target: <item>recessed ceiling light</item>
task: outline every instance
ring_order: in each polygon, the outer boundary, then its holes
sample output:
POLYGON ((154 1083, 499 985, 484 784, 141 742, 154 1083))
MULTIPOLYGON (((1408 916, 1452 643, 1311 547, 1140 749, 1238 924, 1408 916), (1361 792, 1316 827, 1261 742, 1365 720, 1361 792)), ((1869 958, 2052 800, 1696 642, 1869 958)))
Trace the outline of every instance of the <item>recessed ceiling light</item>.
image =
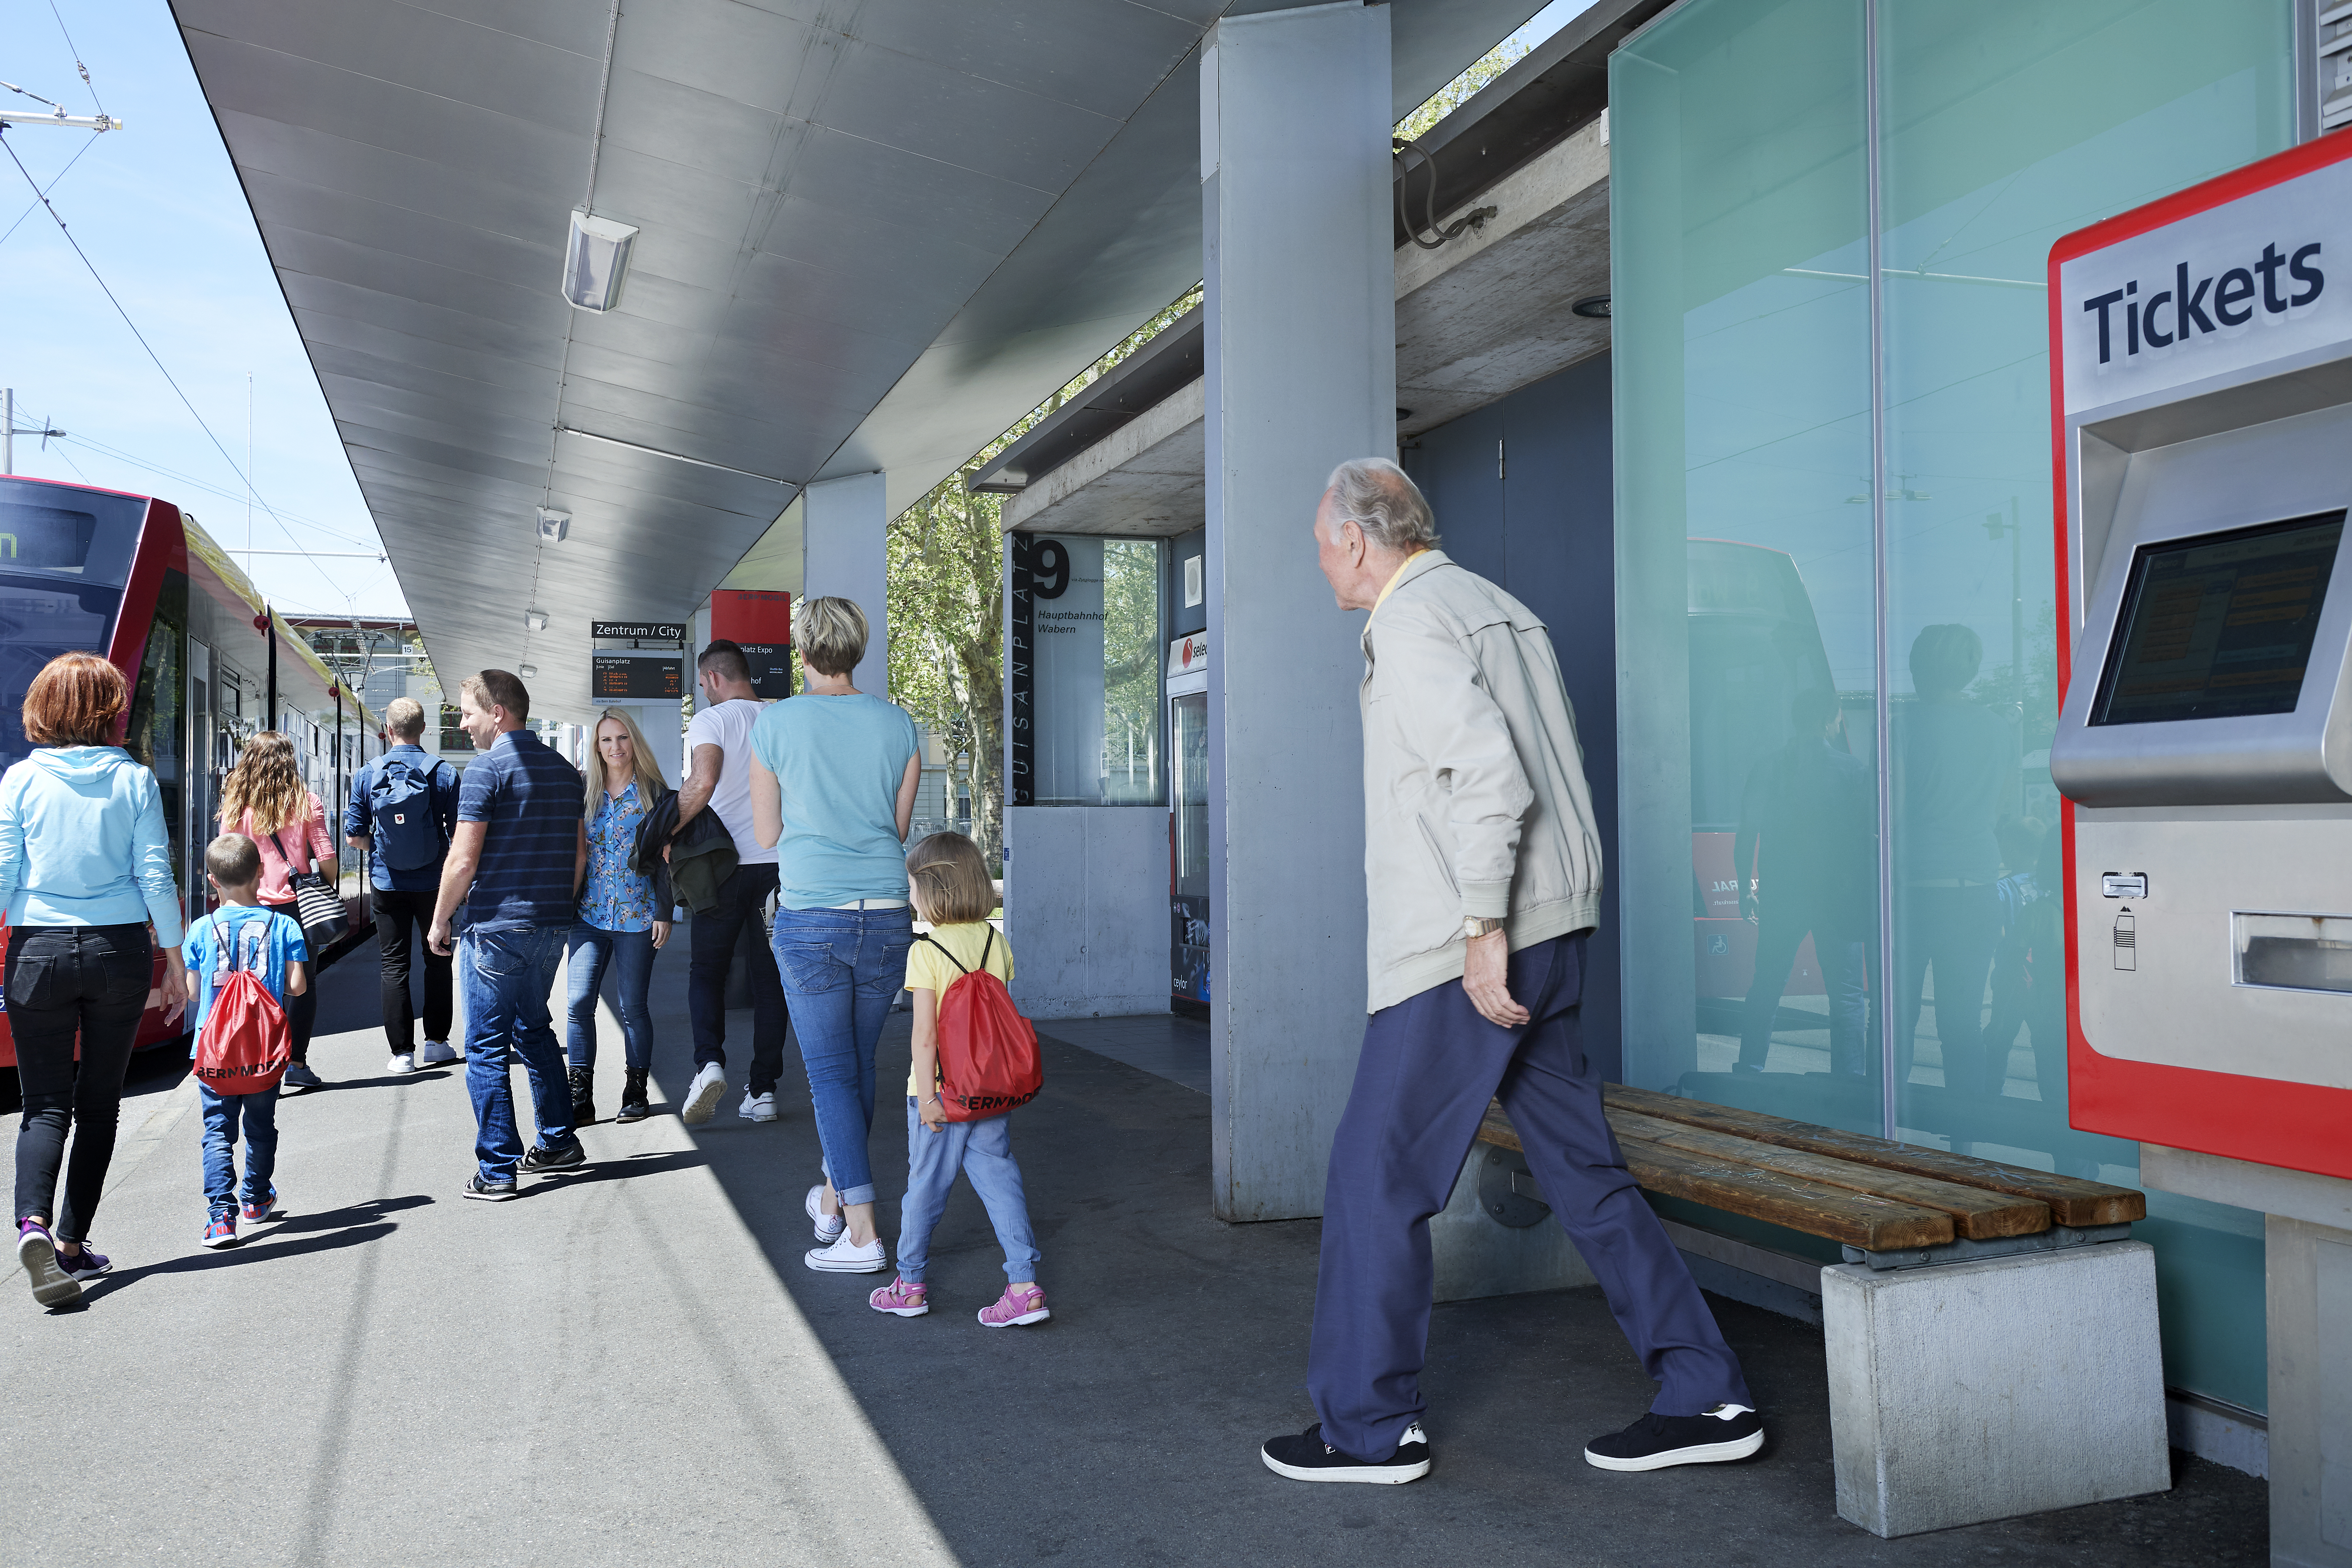
POLYGON ((548 613, 540 608, 530 608, 526 610, 524 619, 528 630, 534 632, 545 630, 549 622, 548 613))
POLYGON ((567 536, 571 514, 562 510, 541 506, 536 511, 538 538, 544 543, 561 543, 567 536))
POLYGON ((572 215, 562 293, 568 302, 580 309, 600 314, 617 306, 637 228, 594 216, 584 210, 575 209, 572 215))

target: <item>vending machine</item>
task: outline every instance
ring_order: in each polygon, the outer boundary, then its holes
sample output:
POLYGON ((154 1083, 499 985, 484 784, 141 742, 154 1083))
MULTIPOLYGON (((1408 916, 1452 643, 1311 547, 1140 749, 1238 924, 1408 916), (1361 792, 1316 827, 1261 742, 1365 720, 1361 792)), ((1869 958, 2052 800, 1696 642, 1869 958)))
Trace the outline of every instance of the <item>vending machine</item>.
POLYGON ((2050 769, 2065 800, 2070 1107, 2075 1127, 2142 1142, 2142 1184, 2260 1210, 2266 1214, 2273 1560, 2352 1565, 2352 553, 2344 538, 2352 493, 2352 135, 2313 142, 2067 237, 2053 249, 2049 271, 2061 666, 2066 683, 2050 769))
POLYGON ((1207 698, 1209 646, 1205 632, 1171 640, 1165 671, 1171 759, 1170 803, 1171 948, 1171 1003, 1175 1011, 1206 1017, 1211 996, 1208 723, 1207 698))

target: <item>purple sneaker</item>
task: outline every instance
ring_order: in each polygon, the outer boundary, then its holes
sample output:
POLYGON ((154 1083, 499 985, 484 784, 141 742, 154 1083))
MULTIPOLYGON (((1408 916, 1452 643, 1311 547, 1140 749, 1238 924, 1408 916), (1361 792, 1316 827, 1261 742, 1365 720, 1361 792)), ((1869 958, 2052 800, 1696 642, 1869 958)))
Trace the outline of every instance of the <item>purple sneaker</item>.
POLYGON ((209 1248, 221 1248, 235 1246, 237 1240, 236 1212, 231 1210, 215 1215, 210 1221, 202 1237, 202 1245, 209 1248))
POLYGON ((60 1268, 52 1239, 46 1226, 30 1219, 21 1222, 17 1249, 18 1261, 26 1272, 37 1304, 53 1309, 77 1302, 82 1294, 80 1283, 60 1268))
POLYGON ((1051 1317, 1043 1291, 1032 1282, 1024 1285, 1009 1285, 1002 1298, 977 1312, 978 1321, 983 1325, 993 1328, 1027 1325, 1045 1321, 1051 1317))
POLYGON ((77 1281, 94 1279, 110 1271, 112 1265, 110 1258, 97 1252, 92 1245, 85 1241, 78 1253, 69 1256, 60 1252, 57 1256, 58 1268, 77 1281))

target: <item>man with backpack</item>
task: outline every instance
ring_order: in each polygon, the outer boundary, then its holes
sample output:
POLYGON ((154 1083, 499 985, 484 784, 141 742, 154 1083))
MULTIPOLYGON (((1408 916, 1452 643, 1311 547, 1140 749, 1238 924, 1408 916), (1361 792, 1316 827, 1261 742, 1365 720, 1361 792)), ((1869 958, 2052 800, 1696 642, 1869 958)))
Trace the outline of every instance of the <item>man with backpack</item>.
POLYGON ((419 744, 425 722, 425 708, 413 699, 400 697, 386 705, 385 738, 394 743, 356 774, 344 815, 344 831, 350 845, 368 855, 381 955, 381 994, 384 1029, 392 1052, 387 1070, 396 1075, 458 1058, 449 1043, 453 1009, 452 960, 425 944, 448 845, 455 831, 460 784, 459 772, 425 752, 419 744), (415 1017, 410 993, 410 948, 412 932, 424 949, 425 1041, 420 1053, 415 1043, 415 1017))

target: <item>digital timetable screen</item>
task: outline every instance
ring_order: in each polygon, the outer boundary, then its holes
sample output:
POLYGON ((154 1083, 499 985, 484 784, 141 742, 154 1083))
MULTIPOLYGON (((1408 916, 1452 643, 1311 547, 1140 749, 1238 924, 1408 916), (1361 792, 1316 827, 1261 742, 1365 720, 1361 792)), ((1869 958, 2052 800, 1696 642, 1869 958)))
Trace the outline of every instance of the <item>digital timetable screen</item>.
POLYGON ((601 702, 677 700, 683 697, 680 660, 675 657, 599 654, 593 655, 593 699, 601 702))
POLYGON ((2093 725, 2158 722, 2292 712, 2299 700, 2347 516, 2339 510, 2265 525, 2142 547, 2134 563, 2099 699, 2088 721, 2093 725))

